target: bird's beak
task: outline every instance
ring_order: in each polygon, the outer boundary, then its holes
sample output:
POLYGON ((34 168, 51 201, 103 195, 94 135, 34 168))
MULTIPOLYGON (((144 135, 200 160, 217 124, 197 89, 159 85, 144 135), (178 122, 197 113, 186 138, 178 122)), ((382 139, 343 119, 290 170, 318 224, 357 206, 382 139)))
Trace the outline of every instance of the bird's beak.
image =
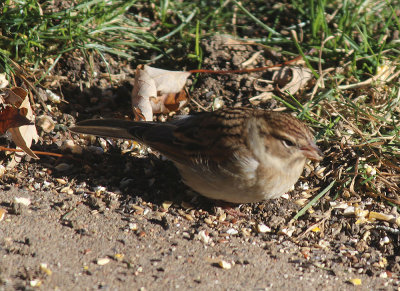
POLYGON ((323 155, 322 152, 314 142, 310 142, 309 145, 305 146, 301 148, 300 149, 304 155, 306 157, 311 160, 319 161, 323 159, 323 155))

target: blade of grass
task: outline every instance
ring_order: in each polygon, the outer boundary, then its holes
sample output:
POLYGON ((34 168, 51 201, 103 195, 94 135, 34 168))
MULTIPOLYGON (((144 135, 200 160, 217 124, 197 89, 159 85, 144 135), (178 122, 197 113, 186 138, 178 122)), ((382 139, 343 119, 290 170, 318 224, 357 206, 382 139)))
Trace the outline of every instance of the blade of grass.
POLYGON ((300 217, 305 214, 306 211, 313 205, 323 196, 333 187, 336 182, 336 180, 333 180, 326 188, 317 195, 304 207, 290 220, 289 224, 293 223, 295 221, 300 217))

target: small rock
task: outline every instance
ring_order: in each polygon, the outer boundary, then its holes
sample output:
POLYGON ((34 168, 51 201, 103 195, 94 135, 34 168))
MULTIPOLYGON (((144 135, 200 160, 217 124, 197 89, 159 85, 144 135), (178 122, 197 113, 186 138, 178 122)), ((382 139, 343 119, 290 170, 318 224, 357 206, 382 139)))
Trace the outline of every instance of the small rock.
POLYGON ((50 116, 44 115, 40 115, 42 116, 37 117, 37 121, 36 123, 44 132, 48 133, 54 130, 55 126, 55 123, 50 116))

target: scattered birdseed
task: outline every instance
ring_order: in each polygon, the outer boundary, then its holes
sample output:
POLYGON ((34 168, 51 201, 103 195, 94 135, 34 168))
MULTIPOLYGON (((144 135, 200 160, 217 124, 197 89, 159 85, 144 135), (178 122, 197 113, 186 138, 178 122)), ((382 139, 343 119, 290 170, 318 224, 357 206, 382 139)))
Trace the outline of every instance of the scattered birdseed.
POLYGON ((218 221, 222 222, 225 221, 227 216, 225 212, 221 213, 218 217, 218 221))
POLYGON ((144 210, 143 208, 137 205, 132 205, 132 208, 135 209, 135 213, 139 215, 143 214, 144 210))
POLYGON ((52 274, 52 272, 48 267, 46 263, 41 263, 40 266, 40 270, 49 276, 53 275, 52 274))
POLYGON ((257 224, 257 228, 256 228, 258 233, 262 233, 271 232, 271 228, 263 224, 257 224))
POLYGON ((389 237, 386 236, 380 239, 380 245, 382 246, 390 243, 391 242, 389 238, 389 237))
POLYGON ((251 234, 251 229, 247 228, 242 228, 241 231, 244 236, 250 236, 251 234))
POLYGON ((123 254, 118 253, 114 255, 115 260, 120 261, 122 261, 124 258, 124 254, 123 254))
POLYGON ((377 172, 376 173, 376 168, 373 167, 367 164, 365 164, 364 167, 366 171, 366 174, 371 177, 371 176, 375 176, 377 172))
POLYGON ((208 218, 204 218, 204 222, 209 225, 213 225, 213 222, 210 218, 206 217, 208 218))
POLYGON ((317 246, 321 248, 325 248, 324 249, 329 247, 330 245, 331 244, 327 241, 325 240, 321 240, 319 241, 317 246))
POLYGON ((326 167, 322 167, 318 166, 315 171, 316 176, 321 179, 322 178, 325 176, 323 174, 326 169, 326 167))
POLYGON ((7 210, 3 208, 0 208, 0 221, 2 221, 4 219, 7 212, 7 210))
POLYGON ((213 102, 213 106, 214 110, 216 110, 220 108, 224 105, 224 101, 221 98, 217 97, 215 98, 214 98, 213 102))
POLYGON ((355 210, 354 206, 349 206, 345 209, 344 210, 343 215, 346 216, 351 216, 355 214, 355 210))
POLYGON ((138 230, 138 227, 136 223, 129 223, 128 226, 130 230, 134 231, 138 230))
POLYGON ((390 222, 396 223, 396 218, 394 215, 381 213, 376 212, 372 211, 370 211, 368 216, 368 220, 372 221, 372 222, 376 220, 380 220, 390 222))
POLYGON ((40 287, 42 283, 40 279, 35 279, 33 280, 32 280, 29 282, 31 287, 40 287))
POLYGON ((95 188, 93 189, 96 194, 100 194, 106 191, 106 187, 102 186, 95 186, 97 187, 93 187, 95 188))
POLYGON ((56 178, 56 180, 60 185, 64 185, 67 184, 67 181, 61 178, 56 178))
POLYGON ((197 236, 199 240, 206 244, 209 244, 212 240, 212 239, 209 235, 207 231, 203 230, 199 231, 199 232, 197 236))
POLYGON ((162 208, 166 210, 170 209, 168 208, 174 203, 171 201, 164 201, 162 204, 162 208))
POLYGON ((305 205, 308 201, 308 199, 299 199, 295 201, 295 205, 296 204, 298 205, 301 206, 305 205))
POLYGON ((339 203, 335 201, 330 201, 332 202, 329 202, 331 207, 335 209, 346 209, 350 206, 347 203, 343 202, 339 203))
POLYGON ((388 276, 387 272, 385 271, 381 273, 380 273, 379 277, 382 278, 386 279, 388 276))
POLYGON ((109 263, 110 261, 110 259, 108 258, 101 258, 97 259, 97 264, 103 266, 101 265, 105 265, 109 263))
POLYGON ((285 235, 289 237, 291 237, 295 230, 296 230, 294 226, 288 228, 284 228, 278 232, 278 234, 285 235))
POLYGON ((321 229, 317 226, 312 229, 311 230, 311 231, 316 233, 321 231, 321 229))
POLYGON ((195 220, 194 219, 193 216, 190 215, 190 214, 186 214, 183 216, 186 220, 191 221, 195 220))
POLYGON ((16 204, 21 204, 25 206, 29 206, 31 204, 31 200, 29 198, 21 197, 16 197, 15 196, 14 201, 16 204))
POLYGON ((288 199, 290 198, 289 194, 286 193, 282 195, 281 198, 289 200, 288 199))
POLYGON ((218 261, 218 265, 223 269, 227 269, 228 270, 232 268, 233 264, 223 260, 219 260, 221 261, 218 261))
POLYGON ((358 286, 362 284, 362 280, 358 278, 356 278, 348 280, 348 282, 355 286, 358 286))
POLYGON ((226 233, 230 235, 237 235, 238 234, 238 230, 234 229, 235 228, 231 228, 226 231, 226 233))

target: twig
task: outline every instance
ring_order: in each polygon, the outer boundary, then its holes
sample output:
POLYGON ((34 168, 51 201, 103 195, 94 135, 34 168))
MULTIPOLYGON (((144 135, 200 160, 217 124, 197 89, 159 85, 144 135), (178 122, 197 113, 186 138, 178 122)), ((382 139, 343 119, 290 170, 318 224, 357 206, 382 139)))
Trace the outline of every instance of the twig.
MULTIPOLYGON (((34 153, 38 155, 42 155, 51 156, 62 158, 66 158, 75 159, 72 157, 61 154, 49 152, 37 151, 31 151, 34 153)), ((4 151, 19 152, 24 152, 24 151, 20 149, 8 148, 0 146, 0 151, 4 151)))

